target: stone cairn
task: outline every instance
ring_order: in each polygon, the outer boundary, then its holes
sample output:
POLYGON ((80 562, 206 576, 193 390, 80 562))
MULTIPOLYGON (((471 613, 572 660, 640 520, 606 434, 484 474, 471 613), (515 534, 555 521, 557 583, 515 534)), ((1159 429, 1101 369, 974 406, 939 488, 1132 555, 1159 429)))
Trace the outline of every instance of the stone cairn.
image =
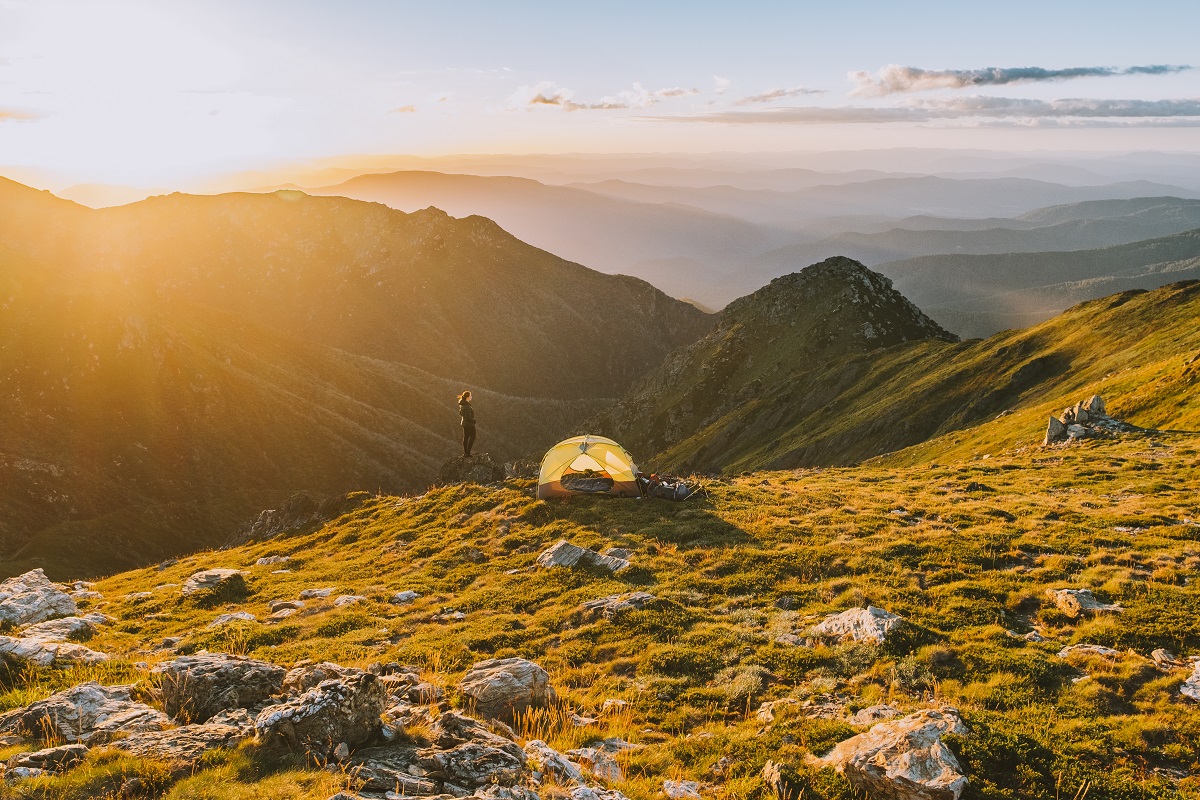
POLYGON ((1113 418, 1107 415, 1103 398, 1098 395, 1093 395, 1088 400, 1079 402, 1063 411, 1060 417, 1050 416, 1043 444, 1048 445, 1073 442, 1087 438, 1103 437, 1118 433, 1127 433, 1141 430, 1135 426, 1113 418))

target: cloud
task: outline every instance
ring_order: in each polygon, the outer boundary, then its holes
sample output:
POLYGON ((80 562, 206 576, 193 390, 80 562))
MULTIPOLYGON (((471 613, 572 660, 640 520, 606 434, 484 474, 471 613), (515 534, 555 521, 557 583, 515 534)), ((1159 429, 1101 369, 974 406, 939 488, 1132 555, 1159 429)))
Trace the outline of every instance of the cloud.
POLYGON ((724 94, 732 83, 730 78, 713 75, 714 87, 714 93, 719 95, 724 94))
POLYGON ((15 121, 30 121, 42 118, 42 114, 14 108, 6 108, 0 107, 0 123, 15 121))
POLYGON ((740 106, 772 102, 780 99, 805 95, 815 95, 826 94, 825 90, 813 89, 800 86, 786 89, 771 89, 759 94, 741 98, 735 101, 734 105, 740 106))
POLYGON ((521 108, 529 108, 539 106, 553 106, 566 111, 646 109, 664 99, 698 94, 700 90, 677 87, 649 91, 639 83, 634 83, 633 87, 601 98, 594 102, 579 102, 574 99, 574 92, 551 81, 544 81, 534 86, 522 86, 509 97, 509 105, 521 108))
POLYGON ((1089 77, 1107 77, 1125 75, 1164 75, 1193 69, 1189 65, 1152 65, 1123 68, 1107 67, 1081 67, 1062 69, 1046 69, 1038 67, 1004 68, 989 68, 974 70, 932 70, 896 65, 890 65, 881 69, 877 76, 865 71, 850 72, 848 77, 857 84, 850 96, 876 97, 899 93, 907 93, 949 88, 954 89, 1021 83, 1059 81, 1089 77))
POLYGON ((893 106, 786 107, 746 111, 721 111, 692 115, 658 116, 657 120, 741 124, 848 124, 871 123, 930 123, 948 120, 978 120, 981 125, 1106 125, 1185 126, 1200 125, 1200 98, 1153 100, 1089 99, 1041 100, 980 96, 931 100, 916 100, 893 106))

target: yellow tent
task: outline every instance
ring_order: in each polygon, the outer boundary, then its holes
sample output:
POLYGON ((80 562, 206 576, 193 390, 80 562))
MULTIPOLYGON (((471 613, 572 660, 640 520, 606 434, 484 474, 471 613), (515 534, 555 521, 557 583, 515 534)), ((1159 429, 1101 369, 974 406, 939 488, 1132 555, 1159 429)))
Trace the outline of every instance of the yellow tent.
POLYGON ((538 497, 542 499, 580 494, 604 494, 628 497, 641 496, 637 481, 637 468, 628 452, 617 442, 603 437, 587 435, 570 438, 555 445, 545 454, 541 464, 538 486, 538 497))

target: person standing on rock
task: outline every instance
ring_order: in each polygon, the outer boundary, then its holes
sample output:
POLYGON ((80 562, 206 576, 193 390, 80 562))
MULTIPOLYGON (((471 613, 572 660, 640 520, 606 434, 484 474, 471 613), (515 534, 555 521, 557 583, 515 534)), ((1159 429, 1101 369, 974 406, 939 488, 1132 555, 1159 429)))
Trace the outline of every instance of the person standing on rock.
POLYGON ((459 409, 463 431, 463 439, 464 459, 472 456, 471 452, 476 436, 476 427, 475 414, 471 404, 471 392, 467 389, 458 398, 459 409))

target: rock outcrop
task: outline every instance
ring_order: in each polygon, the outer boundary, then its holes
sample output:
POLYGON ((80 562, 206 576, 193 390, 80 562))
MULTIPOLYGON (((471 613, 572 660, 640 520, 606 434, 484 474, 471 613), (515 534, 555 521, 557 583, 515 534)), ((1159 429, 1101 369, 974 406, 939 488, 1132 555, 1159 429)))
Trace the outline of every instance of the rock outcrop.
POLYGON ((532 706, 544 705, 552 701, 555 695, 549 684, 549 674, 537 664, 522 658, 507 658, 503 659, 492 659, 477 663, 470 668, 458 685, 459 691, 472 702, 477 712, 485 718, 501 718, 512 719, 514 715, 532 706))
POLYGON ((371 673, 362 673, 344 679, 328 680, 285 702, 265 707, 255 719, 255 727, 260 739, 268 745, 281 745, 293 753, 305 755, 320 763, 334 758, 340 748, 347 753, 378 735, 382 725, 381 717, 386 707, 387 697, 383 683, 371 673))
POLYGON ((364 670, 351 667, 346 667, 330 662, 321 662, 298 666, 287 672, 284 678, 282 687, 284 692, 290 695, 297 695, 316 687, 328 680, 346 679, 363 674, 364 670))
POLYGON ((470 483, 487 484, 500 482, 506 480, 507 472, 503 463, 496 462, 486 452, 468 457, 453 457, 442 464, 432 485, 439 486, 457 483, 470 483))
POLYGON ((34 777, 44 774, 53 774, 65 771, 82 761, 87 755, 89 748, 81 744, 70 744, 27 753, 20 753, 10 758, 5 766, 5 774, 11 774, 15 777, 22 778, 34 777))
POLYGON ((944 734, 966 734, 968 729, 954 709, 923 710, 900 719, 877 724, 867 732, 839 743, 823 760, 845 776, 855 788, 873 797, 895 800, 958 800, 968 782, 959 761, 941 739, 944 734))
POLYGON ((41 639, 19 638, 0 636, 0 663, 8 663, 18 665, 29 664, 42 667, 58 666, 72 664, 90 664, 104 662, 110 657, 106 654, 75 643, 47 641, 41 639))
POLYGON ((145 731, 161 731, 171 726, 171 722, 164 714, 149 706, 132 700, 130 686, 102 686, 92 680, 0 716, 0 733, 12 733, 29 738, 52 736, 66 741, 93 744, 107 741, 117 735, 145 731))
POLYGON ((630 562, 626 559, 603 555, 592 550, 574 545, 565 540, 561 540, 553 546, 540 554, 537 559, 537 564, 543 567, 565 567, 569 568, 582 567, 589 567, 598 568, 614 574, 630 567, 630 562))
POLYGON ((157 759, 171 763, 190 764, 208 750, 236 747, 240 742, 254 735, 254 722, 247 710, 239 709, 224 711, 202 724, 190 724, 168 730, 134 734, 114 742, 114 747, 140 757, 157 759))
POLYGON ((1185 681, 1180 688, 1181 695, 1190 699, 1200 702, 1200 661, 1196 662, 1192 673, 1185 681))
POLYGON ((840 613, 830 615, 811 629, 814 637, 838 641, 850 641, 882 644, 890 632, 904 623, 903 617, 870 605, 865 608, 853 608, 840 613))
POLYGON ((276 509, 263 510, 251 525, 227 542, 226 546, 234 546, 253 541, 260 541, 300 531, 335 519, 361 506, 371 496, 366 492, 355 492, 344 495, 324 497, 308 492, 300 492, 289 497, 276 509))
POLYGON ((0 583, 0 621, 19 626, 42 622, 53 618, 77 614, 78 608, 74 599, 46 577, 42 569, 38 568, 0 583))
POLYGON ((1105 604, 1096 599, 1090 589, 1077 589, 1066 588, 1062 589, 1046 589, 1046 595, 1062 613, 1073 619, 1103 613, 1118 613, 1124 610, 1121 606, 1114 604, 1105 604))
POLYGON ((203 723, 222 711, 238 708, 251 708, 281 691, 285 670, 277 665, 247 657, 220 653, 200 652, 157 665, 152 672, 161 676, 161 692, 164 708, 169 715, 183 723, 203 723))
POLYGON ((1142 430, 1136 426, 1113 418, 1107 415, 1104 400, 1098 395, 1094 395, 1087 399, 1065 409, 1059 417, 1050 416, 1043 442, 1044 446, 1090 438, 1109 436, 1119 433, 1127 433, 1142 430))
POLYGON ((182 595, 187 596, 201 592, 214 590, 231 581, 244 581, 245 573, 240 570, 224 568, 215 568, 196 572, 187 579, 181 589, 182 595))

